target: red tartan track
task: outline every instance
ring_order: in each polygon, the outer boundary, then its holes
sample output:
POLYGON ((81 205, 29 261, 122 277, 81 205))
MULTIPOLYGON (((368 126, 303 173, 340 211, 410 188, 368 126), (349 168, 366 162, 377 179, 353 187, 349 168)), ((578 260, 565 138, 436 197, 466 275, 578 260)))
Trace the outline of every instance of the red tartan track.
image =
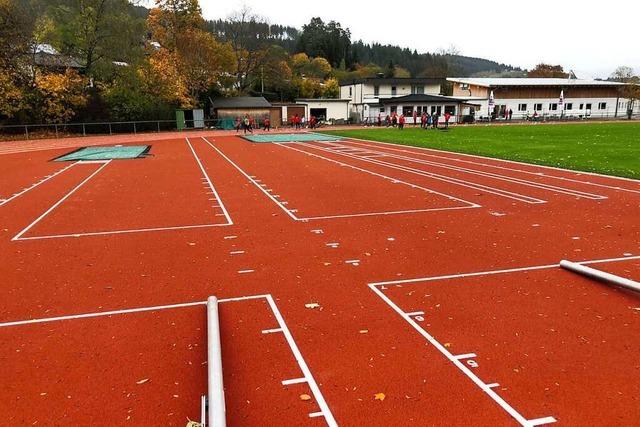
MULTIPOLYGON (((207 393, 206 298, 215 294, 219 299, 227 421, 229 426, 305 425, 378 426, 501 426, 505 425, 632 426, 640 421, 640 297, 556 268, 560 260, 598 261, 590 266, 638 281, 640 273, 640 182, 443 152, 356 140, 281 144, 253 144, 234 136, 194 135, 172 139, 129 138, 125 143, 152 145, 150 158, 84 164, 49 161, 73 149, 59 143, 13 144, 0 157, 0 425, 182 426, 200 416, 200 396, 207 393), (314 393, 293 353, 298 348, 320 392, 314 393)), ((75 141, 76 145, 123 143, 104 139, 75 141)))

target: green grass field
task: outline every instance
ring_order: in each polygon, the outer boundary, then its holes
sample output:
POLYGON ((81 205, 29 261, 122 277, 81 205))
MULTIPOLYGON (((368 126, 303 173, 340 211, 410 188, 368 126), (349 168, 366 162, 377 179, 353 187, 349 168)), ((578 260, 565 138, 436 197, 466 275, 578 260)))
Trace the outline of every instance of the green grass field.
POLYGON ((524 162, 640 179, 640 123, 606 123, 584 124, 555 124, 488 126, 481 125, 453 127, 448 131, 423 130, 410 125, 404 130, 378 128, 338 131, 326 131, 327 134, 445 150, 524 162))

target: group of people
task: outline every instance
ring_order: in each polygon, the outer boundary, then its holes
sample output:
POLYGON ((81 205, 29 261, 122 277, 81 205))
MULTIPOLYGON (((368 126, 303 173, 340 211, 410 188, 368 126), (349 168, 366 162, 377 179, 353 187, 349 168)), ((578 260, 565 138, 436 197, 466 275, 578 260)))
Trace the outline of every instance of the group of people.
POLYGON ((271 132, 271 125, 269 117, 265 117, 262 121, 262 127, 256 121, 253 116, 245 115, 244 118, 236 117, 235 124, 236 133, 239 133, 242 129, 245 135, 247 132, 252 133, 254 129, 259 129, 261 128, 265 131, 271 132))
POLYGON ((290 118, 290 122, 292 127, 293 127, 297 130, 303 129, 307 127, 310 129, 314 129, 318 127, 318 119, 312 114, 307 122, 306 116, 300 116, 296 114, 290 118))
MULTIPOLYGON (((419 121, 421 129, 438 129, 441 118, 439 114, 435 112, 432 114, 427 113, 425 110, 420 117, 419 121)), ((406 122, 406 118, 404 114, 398 115, 395 111, 390 114, 387 114, 384 120, 385 127, 393 127, 401 130, 404 129, 406 122)), ((448 129, 451 118, 451 114, 449 112, 445 112, 444 117, 444 128, 448 129)), ((413 113, 413 125, 418 126, 418 115, 415 110, 413 113)), ((382 115, 378 113, 377 124, 380 128, 382 125, 382 115)))

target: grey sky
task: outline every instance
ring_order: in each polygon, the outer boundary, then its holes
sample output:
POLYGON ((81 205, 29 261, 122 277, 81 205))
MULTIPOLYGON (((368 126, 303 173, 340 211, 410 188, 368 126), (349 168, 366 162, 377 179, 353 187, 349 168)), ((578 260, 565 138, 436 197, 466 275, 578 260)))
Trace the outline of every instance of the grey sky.
POLYGON ((594 77, 607 77, 618 65, 628 65, 640 72, 640 51, 637 47, 639 33, 640 0, 599 1, 589 0, 509 0, 497 1, 463 0, 433 2, 421 1, 400 2, 372 0, 368 1, 340 0, 304 1, 280 0, 200 0, 204 16, 208 19, 223 18, 245 5, 272 22, 300 27, 316 15, 326 21, 335 20, 351 30, 353 40, 394 44, 424 52, 455 45, 465 56, 481 57, 528 68, 542 61, 557 64, 594 77))

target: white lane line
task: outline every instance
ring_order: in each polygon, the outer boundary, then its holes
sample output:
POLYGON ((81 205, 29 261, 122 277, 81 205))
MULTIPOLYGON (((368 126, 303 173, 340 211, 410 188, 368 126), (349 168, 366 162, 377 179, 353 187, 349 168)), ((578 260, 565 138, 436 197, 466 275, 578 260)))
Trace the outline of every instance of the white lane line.
POLYGON ((556 418, 550 417, 543 417, 545 418, 540 418, 536 419, 528 420, 528 425, 532 427, 549 424, 557 422, 556 418))
POLYGON ((244 251, 241 250, 237 251, 232 251, 231 250, 230 255, 236 255, 243 254, 246 252, 244 251))
POLYGON ((540 189, 592 200, 603 200, 608 198, 604 196, 571 189, 564 187, 560 187, 535 181, 531 181, 511 176, 502 175, 490 172, 467 168, 444 163, 425 160, 388 153, 387 157, 416 163, 470 174, 522 185, 540 189))
POLYGON ((233 166, 244 176, 269 198, 278 206, 289 216, 294 220, 298 221, 299 219, 296 215, 289 210, 276 198, 275 198, 268 192, 253 178, 235 163, 219 149, 215 146, 206 138, 202 137, 203 140, 212 148, 216 151, 228 162, 233 166))
POLYGON ((48 215, 90 180, 107 166, 110 164, 111 160, 109 160, 100 167, 65 195, 46 211, 30 224, 11 239, 15 241, 21 240, 22 236, 48 215))
MULTIPOLYGON (((275 144, 285 148, 303 153, 309 156, 320 158, 327 161, 338 164, 342 166, 347 167, 391 181, 395 183, 403 184, 415 189, 419 189, 429 193, 438 195, 447 198, 447 199, 457 201, 465 204, 469 207, 480 207, 480 205, 443 193, 427 188, 423 187, 394 178, 375 172, 333 159, 293 147, 289 145, 275 144)), ((319 147, 317 148, 311 145, 300 143, 295 144, 298 145, 314 149, 325 151, 331 151, 319 147)))
MULTIPOLYGON (((446 349, 446 347, 424 329, 411 317, 405 313, 388 297, 374 284, 368 284, 369 288, 375 293, 390 307, 395 311, 419 333, 457 368, 463 373, 495 402, 500 406, 514 419, 523 426, 528 427, 533 427, 541 424, 532 424, 532 420, 528 420, 508 403, 491 388, 489 387, 478 377, 463 363, 455 358, 455 356, 446 349)), ((552 417, 546 417, 547 423, 551 423, 557 421, 552 417)))
POLYGON ((492 388, 496 388, 500 386, 500 384, 498 383, 491 383, 486 385, 488 386, 486 387, 492 388))
POLYGON ((304 378, 299 378, 286 380, 282 381, 282 384, 286 386, 287 385, 298 384, 307 382, 307 379, 303 377, 304 378))
MULTIPOLYGON (((150 312, 151 311, 159 311, 198 306, 206 306, 208 301, 197 301, 193 302, 165 305, 153 306, 125 309, 79 314, 53 317, 25 320, 0 323, 0 328, 4 327, 21 326, 34 324, 47 323, 62 321, 83 319, 105 317, 116 315, 150 312)), ((218 300, 219 303, 233 302, 249 300, 266 299, 268 295, 256 295, 222 299, 218 300)))
POLYGON ((416 311, 414 312, 406 313, 406 315, 412 317, 419 316, 423 316, 425 314, 424 311, 416 311))
POLYGON ((273 329, 268 329, 262 330, 262 334, 269 334, 282 332, 282 329, 280 328, 277 328, 273 329))
POLYGON ((315 399, 318 404, 328 426, 333 427, 337 427, 337 424, 314 378, 292 336, 286 324, 271 295, 265 297, 270 305, 278 323, 283 330, 284 335, 305 378, 306 378, 312 393, 314 395, 315 399))
POLYGON ((255 270, 251 269, 248 269, 244 270, 239 270, 238 273, 241 274, 246 274, 255 272, 255 270))
MULTIPOLYGON (((515 272, 530 271, 556 268, 560 268, 558 263, 541 265, 506 269, 457 274, 429 277, 379 282, 371 283, 371 285, 378 286, 404 284, 410 283, 425 282, 471 277, 509 273, 515 272)), ((634 260, 640 259, 640 256, 626 256, 628 257, 623 257, 604 259, 591 260, 576 262, 577 264, 586 265, 634 260)))
MULTIPOLYGON (((339 153, 335 154, 345 157, 376 165, 398 170, 420 176, 428 177, 436 180, 453 184, 485 192, 507 198, 531 204, 540 204, 547 202, 541 199, 502 189, 470 181, 418 169, 407 166, 403 166, 379 160, 367 159, 347 154, 339 153)), ((298 145, 325 152, 331 152, 331 150, 317 146, 302 143, 298 145)))
POLYGON ((15 238, 11 240, 21 241, 40 240, 66 238, 75 238, 97 236, 117 235, 126 234, 150 232, 169 231, 186 230, 229 226, 225 223, 219 224, 210 224, 192 225, 167 227, 147 228, 140 229, 120 230, 93 232, 76 233, 27 237, 15 238))
POLYGON ((453 356, 456 358, 454 359, 460 360, 471 359, 476 357, 478 356, 474 353, 470 353, 466 354, 464 354, 453 356))
POLYGON ((238 237, 234 235, 232 236, 225 236, 224 239, 226 240, 230 240, 235 239, 238 237))
POLYGON ((206 180, 208 186, 211 191, 215 197, 227 220, 227 225, 232 225, 234 224, 222 200, 214 186, 202 163, 200 159, 197 155, 195 151, 188 138, 185 139, 193 155, 197 162, 200 169, 206 180))
MULTIPOLYGON (((475 155, 452 151, 441 150, 437 149, 422 147, 412 146, 410 147, 421 151, 441 153, 442 154, 467 157, 504 163, 508 163, 532 167, 552 170, 570 173, 578 175, 587 175, 616 180, 620 180, 634 183, 640 185, 640 180, 629 178, 610 175, 606 175, 597 173, 563 168, 551 166, 528 163, 519 161, 495 158, 479 155, 475 155)), ((394 147, 398 150, 399 145, 391 143, 355 138, 348 138, 349 140, 358 141, 374 144, 379 144, 394 147)), ((599 186, 598 184, 577 180, 575 182, 599 186)), ((469 162, 446 156, 441 157, 462 162, 469 162)), ((430 155, 428 154, 405 150, 405 151, 421 155, 430 155)), ((624 189, 611 186, 601 185, 608 188, 624 190, 624 189)), ((563 179, 562 177, 547 175, 543 175, 552 178, 563 179)), ((626 190, 628 191, 637 192, 634 190, 626 190)), ((520 171, 516 169, 508 169, 511 170, 520 171)), ((563 178, 571 181, 573 179, 563 178)), ((488 163, 488 166, 494 167, 488 163)), ((436 156, 432 154, 430 156, 436 156)), ((498 166, 496 168, 502 168, 498 166)))
POLYGON ((53 178, 64 172, 75 165, 79 162, 75 162, 61 169, 50 175, 48 175, 39 181, 26 188, 19 192, 12 195, 11 197, 0 200, 0 206, 6 205, 6 204, 30 191, 53 178))
POLYGON ((309 413, 309 417, 312 418, 324 416, 323 412, 312 412, 314 413, 309 413))

